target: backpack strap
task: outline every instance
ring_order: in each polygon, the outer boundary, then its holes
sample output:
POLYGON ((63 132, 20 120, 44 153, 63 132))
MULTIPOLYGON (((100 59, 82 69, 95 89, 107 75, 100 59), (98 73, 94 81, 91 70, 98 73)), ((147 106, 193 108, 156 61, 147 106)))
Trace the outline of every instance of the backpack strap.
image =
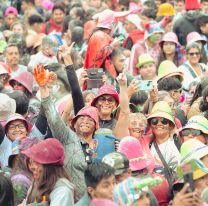
POLYGON ((46 34, 48 34, 50 29, 50 22, 47 22, 46 25, 45 30, 46 34))

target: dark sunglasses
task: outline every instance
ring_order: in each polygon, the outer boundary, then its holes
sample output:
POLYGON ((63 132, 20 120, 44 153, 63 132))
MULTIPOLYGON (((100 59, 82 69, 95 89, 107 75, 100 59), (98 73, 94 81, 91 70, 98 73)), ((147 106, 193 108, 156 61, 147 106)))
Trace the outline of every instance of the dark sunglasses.
POLYGON ((151 125, 157 125, 160 121, 163 125, 167 125, 169 122, 170 121, 164 118, 158 119, 159 118, 154 118, 152 119, 151 120, 151 125))
POLYGON ((192 52, 187 54, 191 55, 189 56, 195 56, 193 55, 199 56, 201 54, 198 52, 192 52))
POLYGON ((182 136, 188 136, 190 133, 193 137, 201 135, 202 132, 199 130, 193 129, 189 130, 191 129, 185 129, 181 131, 182 136))

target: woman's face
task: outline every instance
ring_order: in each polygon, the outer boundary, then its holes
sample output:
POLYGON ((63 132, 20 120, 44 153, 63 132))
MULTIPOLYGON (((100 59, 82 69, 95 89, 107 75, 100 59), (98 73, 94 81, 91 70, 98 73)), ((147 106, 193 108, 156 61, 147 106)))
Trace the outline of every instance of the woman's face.
POLYGON ((27 137, 27 132, 28 134, 27 129, 25 123, 23 120, 15 120, 10 122, 7 128, 8 128, 7 133, 7 137, 12 141, 16 140, 18 138, 20 140, 21 140, 27 137))
POLYGON ((24 30, 21 24, 17 24, 13 26, 12 30, 15 34, 16 33, 23 35, 24 34, 24 30))
POLYGON ((44 171, 43 165, 31 159, 29 159, 29 163, 28 166, 30 171, 32 172, 34 180, 36 181, 40 181, 43 175, 43 171, 44 171))
POLYGON ((176 47, 175 43, 171 42, 164 42, 163 45, 163 52, 168 55, 176 53, 175 52, 176 47))
POLYGON ((195 64, 199 63, 200 58, 201 54, 199 50, 196 48, 192 48, 188 50, 187 55, 187 59, 191 64, 195 64))
POLYGON ((26 88, 20 83, 14 80, 13 85, 13 89, 16 90, 24 92, 26 91, 26 88))
POLYGON ((160 138, 161 135, 163 137, 169 135, 172 129, 173 129, 170 124, 169 120, 168 120, 164 118, 158 117, 154 117, 156 118, 152 118, 151 121, 151 126, 152 130, 156 137, 156 138, 160 138))
POLYGON ((128 128, 129 126, 129 130, 130 136, 132 136, 138 139, 143 135, 146 127, 146 125, 144 121, 145 120, 140 119, 136 117, 132 117, 134 118, 130 118, 128 128))
POLYGON ((190 129, 186 129, 182 130, 181 134, 185 142, 186 141, 190 139, 194 139, 193 138, 198 140, 205 144, 207 143, 206 139, 203 133, 199 130, 188 128, 190 129))
POLYGON ((75 129, 77 133, 81 134, 85 134, 89 135, 94 133, 92 132, 94 132, 96 128, 95 126, 95 122, 91 117, 87 116, 81 116, 77 118, 75 125, 75 129))
POLYGON ((105 94, 107 95, 103 95, 99 97, 96 103, 96 106, 98 110, 101 115, 102 117, 102 115, 107 116, 110 118, 110 116, 113 111, 116 107, 116 105, 117 105, 115 100, 113 96, 109 95, 105 94))

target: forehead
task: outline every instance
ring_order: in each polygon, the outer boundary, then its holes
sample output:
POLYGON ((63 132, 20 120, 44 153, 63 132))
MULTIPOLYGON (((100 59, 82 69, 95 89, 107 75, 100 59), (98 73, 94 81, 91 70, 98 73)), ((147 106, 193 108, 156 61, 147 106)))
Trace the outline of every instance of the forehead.
POLYGON ((14 120, 10 122, 9 121, 9 125, 16 125, 21 123, 25 123, 24 122, 23 120, 14 120))
POLYGON ((55 9, 53 13, 53 14, 57 13, 55 14, 64 13, 61 9, 55 9))
POLYGON ((199 49, 197 48, 191 48, 187 51, 190 52, 199 52, 199 49))
POLYGON ((18 52, 18 48, 15 46, 11 46, 6 49, 7 52, 16 51, 18 52))

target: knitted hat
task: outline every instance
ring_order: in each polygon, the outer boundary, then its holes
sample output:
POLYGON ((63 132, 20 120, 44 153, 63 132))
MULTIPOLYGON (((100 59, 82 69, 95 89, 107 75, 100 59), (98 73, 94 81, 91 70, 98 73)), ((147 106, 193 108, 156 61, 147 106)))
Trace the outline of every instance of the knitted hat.
POLYGON ((17 113, 13 113, 15 114, 11 114, 8 118, 6 124, 4 125, 4 129, 5 133, 7 133, 8 127, 10 123, 11 122, 15 120, 21 120, 26 124, 27 128, 27 131, 29 134, 32 129, 33 125, 29 122, 21 115, 17 113))
POLYGON ((119 144, 118 151, 126 155, 126 156, 129 160, 130 165, 130 169, 133 171, 138 171, 147 168, 148 166, 147 158, 144 153, 141 145, 140 141, 133 137, 129 136, 123 138, 122 139, 119 144))
POLYGON ((158 68, 158 78, 157 82, 158 82, 163 79, 174 76, 179 76, 180 81, 182 82, 183 80, 183 72, 180 71, 172 61, 168 60, 165 60, 161 62, 158 68))
POLYGON ((186 38, 187 44, 188 45, 198 41, 202 41, 204 45, 205 44, 208 42, 197 32, 190 32, 187 36, 186 38))
POLYGON ((12 87, 14 87, 14 81, 15 81, 23 85, 31 95, 32 93, 33 82, 34 80, 33 76, 30 72, 24 71, 26 72, 22 72, 18 75, 10 79, 9 82, 12 87))
POLYGON ((7 95, 2 93, 0 93, 0 101, 1 99, 0 104, 0 121, 7 121, 10 116, 11 115, 15 113, 16 109, 16 104, 15 100, 11 98, 7 95))
POLYGON ((194 10, 201 9, 201 3, 200 5, 199 0, 185 0, 185 8, 187 11, 190 10, 194 10))
POLYGON ((155 117, 162 117, 169 120, 170 121, 175 125, 174 117, 171 109, 167 102, 163 101, 159 101, 153 106, 152 110, 147 119, 150 124, 150 120, 155 117))
POLYGON ((165 42, 172 42, 176 44, 177 46, 180 45, 178 39, 177 35, 173 32, 168 32, 164 34, 164 37, 163 35, 161 42, 160 40, 160 44, 161 48, 163 44, 165 42))
POLYGON ((144 64, 151 63, 155 63, 154 59, 147 53, 145 54, 141 54, 138 59, 138 64, 135 66, 138 68, 142 67, 144 64))
POLYGON ((172 4, 168 3, 164 3, 160 5, 158 9, 157 16, 174 16, 176 12, 175 11, 174 6, 173 8, 172 4))
POLYGON ((151 24, 146 25, 146 30, 144 35, 144 39, 146 39, 153 35, 153 34, 158 33, 162 33, 163 35, 164 31, 161 27, 160 24, 154 21, 150 23, 151 24))
POLYGON ((129 161, 127 157, 123 153, 117 152, 113 152, 108 154, 103 157, 102 162, 103 162, 109 165, 115 169, 115 175, 120 175, 124 172, 129 169, 129 161))
POLYGON ((83 108, 82 108, 72 120, 71 123, 72 128, 74 128, 74 126, 76 122, 78 117, 83 116, 88 116, 94 120, 95 122, 95 126, 97 130, 99 127, 98 112, 97 108, 92 106, 87 106, 83 108))
POLYGON ((162 183, 162 179, 158 177, 154 178, 136 179, 138 178, 129 177, 122 182, 116 185, 113 191, 113 198, 116 203, 121 206, 131 206, 136 200, 140 199, 141 195, 145 192, 148 192, 149 190, 148 188, 162 183))
POLYGON ((118 105, 119 103, 119 96, 116 90, 115 91, 115 87, 111 85, 103 85, 103 86, 99 88, 97 96, 95 97, 91 104, 91 106, 95 106, 98 99, 100 97, 103 95, 105 95, 105 94, 113 96, 115 100, 117 103, 118 105))
POLYGON ((23 151, 21 152, 24 154, 28 157, 37 162, 40 164, 46 164, 63 166, 64 164, 64 149, 63 145, 56 139, 54 138, 50 138, 45 140, 44 140, 34 145, 30 148, 23 151))
POLYGON ((185 126, 186 127, 183 127, 181 131, 185 129, 190 129, 188 128, 199 130, 203 132, 204 134, 208 134, 208 121, 204 116, 198 115, 196 116, 191 117, 185 126))

